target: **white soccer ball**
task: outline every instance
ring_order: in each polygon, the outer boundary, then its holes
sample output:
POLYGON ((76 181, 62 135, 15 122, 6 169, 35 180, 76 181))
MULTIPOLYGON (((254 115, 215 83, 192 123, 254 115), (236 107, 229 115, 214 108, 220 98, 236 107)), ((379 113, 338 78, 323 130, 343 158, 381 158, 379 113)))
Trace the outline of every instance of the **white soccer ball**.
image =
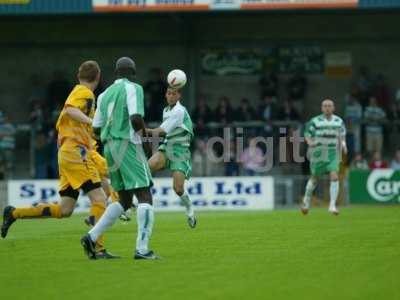
POLYGON ((187 79, 186 74, 181 70, 177 69, 170 71, 167 77, 167 80, 168 84, 170 87, 179 89, 185 86, 187 79))

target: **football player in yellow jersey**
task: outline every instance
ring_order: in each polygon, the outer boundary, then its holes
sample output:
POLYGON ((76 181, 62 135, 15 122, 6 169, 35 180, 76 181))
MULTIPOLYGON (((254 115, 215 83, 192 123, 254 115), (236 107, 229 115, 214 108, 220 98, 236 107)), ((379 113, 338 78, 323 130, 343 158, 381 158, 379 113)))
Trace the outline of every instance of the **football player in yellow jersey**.
MULTIPOLYGON (((33 218, 62 218, 69 217, 72 213, 79 195, 79 191, 82 190, 87 194, 91 202, 91 213, 97 222, 105 210, 106 204, 106 196, 102 188, 100 175, 93 158, 93 146, 92 129, 91 125, 94 114, 94 107, 95 97, 93 92, 96 88, 99 82, 100 76, 100 68, 97 62, 93 61, 86 61, 79 68, 78 74, 79 84, 75 86, 66 101, 63 109, 58 119, 56 126, 58 133, 58 144, 59 148, 58 155, 59 174, 60 178, 59 187, 59 193, 62 200, 57 204, 51 204, 43 203, 34 207, 24 208, 16 208, 11 206, 7 206, 4 211, 3 223, 1 229, 1 236, 5 238, 11 225, 18 219, 33 218)), ((98 258, 113 258, 117 257, 105 251, 102 238, 96 248, 98 258)))

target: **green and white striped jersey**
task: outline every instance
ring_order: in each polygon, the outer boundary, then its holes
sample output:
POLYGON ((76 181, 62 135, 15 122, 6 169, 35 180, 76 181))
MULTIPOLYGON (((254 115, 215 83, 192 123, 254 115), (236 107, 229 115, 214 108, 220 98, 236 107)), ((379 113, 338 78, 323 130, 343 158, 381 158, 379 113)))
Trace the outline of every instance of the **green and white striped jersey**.
POLYGON ((193 130, 193 126, 192 121, 185 107, 178 101, 172 108, 169 106, 166 107, 163 112, 163 121, 160 126, 166 133, 166 137, 163 144, 173 143, 173 145, 177 145, 187 147, 189 147, 194 135, 193 130))
POLYGON ((307 137, 313 138, 314 145, 321 148, 323 147, 334 148, 338 146, 339 138, 345 138, 346 132, 345 126, 343 121, 340 117, 336 115, 332 115, 328 121, 324 114, 320 114, 309 121, 306 125, 304 136, 307 137))
POLYGON ((110 139, 119 139, 128 140, 132 143, 137 144, 141 144, 141 138, 134 130, 131 125, 130 116, 138 114, 144 117, 144 101, 143 88, 138 84, 132 82, 127 79, 118 79, 99 96, 97 102, 97 107, 93 121, 93 127, 97 128, 101 128, 101 140, 104 142, 110 139))

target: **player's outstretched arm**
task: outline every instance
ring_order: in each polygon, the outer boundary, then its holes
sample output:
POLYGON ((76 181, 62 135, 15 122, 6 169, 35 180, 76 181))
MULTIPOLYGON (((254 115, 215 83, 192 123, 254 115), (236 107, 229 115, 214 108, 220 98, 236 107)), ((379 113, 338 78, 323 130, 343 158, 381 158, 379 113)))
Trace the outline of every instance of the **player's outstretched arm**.
POLYGON ((73 107, 66 107, 65 110, 66 114, 76 121, 87 124, 91 125, 92 123, 92 119, 85 115, 79 108, 73 107))
POLYGON ((168 134, 167 133, 163 128, 159 127, 160 128, 151 129, 147 128, 146 130, 148 134, 149 135, 155 137, 153 136, 158 137, 164 137, 168 134))

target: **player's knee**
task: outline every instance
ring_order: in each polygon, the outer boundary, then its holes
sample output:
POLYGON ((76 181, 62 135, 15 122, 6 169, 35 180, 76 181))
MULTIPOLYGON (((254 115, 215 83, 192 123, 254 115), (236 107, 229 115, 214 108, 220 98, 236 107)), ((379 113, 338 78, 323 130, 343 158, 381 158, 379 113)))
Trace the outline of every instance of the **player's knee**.
POLYGON ((61 210, 61 218, 67 218, 71 216, 73 212, 73 208, 69 207, 63 207, 62 205, 61 210))
POLYGON ((183 195, 184 193, 184 189, 182 185, 178 184, 174 184, 173 187, 173 188, 175 192, 179 197, 183 195))
POLYGON ((125 211, 131 208, 132 206, 132 201, 129 201, 125 199, 120 199, 119 202, 122 207, 123 207, 124 211, 125 211))

